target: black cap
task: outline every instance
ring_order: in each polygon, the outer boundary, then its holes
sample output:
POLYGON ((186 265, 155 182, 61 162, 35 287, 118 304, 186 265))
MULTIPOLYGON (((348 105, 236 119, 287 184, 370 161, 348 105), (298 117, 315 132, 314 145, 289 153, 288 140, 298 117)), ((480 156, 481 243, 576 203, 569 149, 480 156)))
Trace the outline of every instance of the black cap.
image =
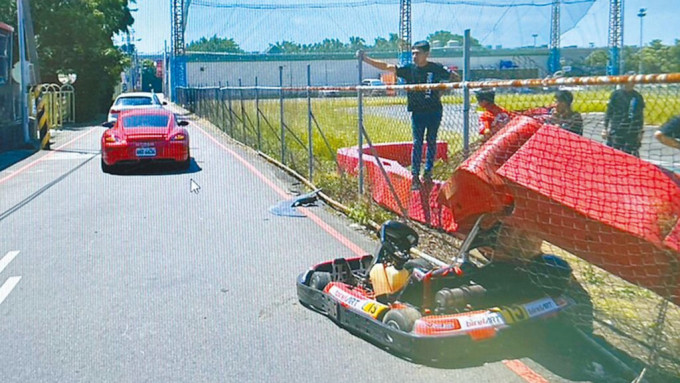
POLYGON ((425 40, 415 42, 412 46, 412 49, 416 49, 425 52, 429 52, 430 50, 430 46, 429 42, 425 40))

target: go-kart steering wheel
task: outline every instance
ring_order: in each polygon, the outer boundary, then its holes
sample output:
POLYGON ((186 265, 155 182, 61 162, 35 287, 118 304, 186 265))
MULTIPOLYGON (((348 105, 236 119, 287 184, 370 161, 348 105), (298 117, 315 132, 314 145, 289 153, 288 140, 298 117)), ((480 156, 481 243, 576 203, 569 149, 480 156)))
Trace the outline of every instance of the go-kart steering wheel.
POLYGON ((397 269, 401 269, 406 262, 411 259, 410 252, 408 251, 403 251, 393 244, 388 242, 389 246, 385 249, 390 261, 392 262, 397 269))

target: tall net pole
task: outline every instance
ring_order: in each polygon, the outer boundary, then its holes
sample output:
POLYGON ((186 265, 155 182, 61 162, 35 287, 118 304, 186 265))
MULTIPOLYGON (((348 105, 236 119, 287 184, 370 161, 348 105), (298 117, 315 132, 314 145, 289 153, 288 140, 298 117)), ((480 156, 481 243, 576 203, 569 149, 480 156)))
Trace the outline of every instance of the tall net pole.
POLYGON ((623 0, 610 0, 609 28, 608 45, 610 50, 609 61, 607 71, 607 75, 620 75, 621 59, 621 51, 623 47, 623 0))
POLYGON ((186 26, 186 18, 188 11, 189 4, 191 0, 172 0, 171 19, 171 72, 171 84, 172 88, 170 92, 173 102, 175 99, 175 93, 174 89, 178 87, 186 86, 186 74, 185 45, 184 34, 186 26))
POLYGON ((560 68, 560 51, 559 53, 560 45, 560 0, 553 0, 551 18, 550 47, 549 60, 548 65, 550 73, 556 73, 560 68))
POLYGON ((411 63, 411 54, 410 52, 412 40, 411 35, 411 0, 400 0, 400 15, 399 38, 399 65, 405 65, 411 63))

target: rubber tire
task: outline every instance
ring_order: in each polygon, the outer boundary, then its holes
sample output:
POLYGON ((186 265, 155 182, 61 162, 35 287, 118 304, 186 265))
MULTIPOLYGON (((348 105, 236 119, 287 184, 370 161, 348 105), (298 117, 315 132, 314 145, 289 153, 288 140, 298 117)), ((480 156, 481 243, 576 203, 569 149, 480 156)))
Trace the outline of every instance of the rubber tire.
POLYGON ((101 168, 103 172, 109 174, 113 172, 113 166, 109 165, 107 165, 101 158, 101 168))
POLYGON ((189 170, 191 163, 191 156, 189 152, 187 158, 185 161, 180 162, 179 168, 182 170, 189 170))
POLYGON ((398 330, 405 332, 411 332, 412 329, 416 320, 422 317, 421 313, 417 310, 410 307, 399 309, 395 309, 388 311, 385 315, 383 319, 383 323, 392 328, 398 330))
POLYGON ((315 289, 323 291, 326 286, 331 282, 331 277, 330 273, 317 271, 318 272, 314 272, 310 278, 309 286, 315 289))

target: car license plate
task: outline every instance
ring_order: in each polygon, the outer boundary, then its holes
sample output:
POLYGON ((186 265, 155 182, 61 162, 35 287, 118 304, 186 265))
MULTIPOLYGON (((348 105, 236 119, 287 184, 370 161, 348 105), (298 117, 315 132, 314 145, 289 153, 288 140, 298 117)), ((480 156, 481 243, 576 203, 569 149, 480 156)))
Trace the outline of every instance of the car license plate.
POLYGON ((142 147, 136 149, 136 155, 139 157, 151 157, 156 156, 156 148, 152 147, 142 147))

